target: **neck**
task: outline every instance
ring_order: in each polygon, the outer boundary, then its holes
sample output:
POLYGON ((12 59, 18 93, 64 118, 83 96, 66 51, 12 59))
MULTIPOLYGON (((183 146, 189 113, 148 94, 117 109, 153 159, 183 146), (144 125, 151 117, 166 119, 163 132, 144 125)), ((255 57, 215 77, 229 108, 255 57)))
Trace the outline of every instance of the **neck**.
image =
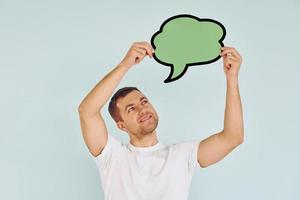
POLYGON ((159 141, 158 142, 156 131, 152 131, 154 132, 144 135, 131 135, 130 138, 130 142, 133 146, 140 147, 149 147, 154 145, 158 143, 159 141))

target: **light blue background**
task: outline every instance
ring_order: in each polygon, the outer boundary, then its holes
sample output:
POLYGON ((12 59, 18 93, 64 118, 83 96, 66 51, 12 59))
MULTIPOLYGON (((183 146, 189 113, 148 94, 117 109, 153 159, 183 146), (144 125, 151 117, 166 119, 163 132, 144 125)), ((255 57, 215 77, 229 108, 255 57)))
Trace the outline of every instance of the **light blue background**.
MULTIPOLYGON (((243 106, 245 133, 245 142, 221 161, 205 169, 197 171, 192 181, 189 199, 214 200, 281 200, 285 199, 292 200, 300 199, 300 175, 299 146, 300 134, 299 130, 300 96, 299 66, 300 4, 298 0, 276 1, 195 1, 120 1, 70 1, 66 0, 26 1, 0 0, 0 114, 0 200, 62 200, 103 199, 100 177, 95 164, 84 143, 81 133, 77 108, 80 102, 93 86, 120 62, 130 46, 135 41, 149 40, 164 20, 174 15, 186 13, 205 18, 212 18, 221 22, 227 28, 226 45, 237 47, 244 59, 239 75, 240 91, 243 106)), ((226 88, 226 81, 221 59, 209 65, 191 67, 180 80, 167 84, 163 83, 169 73, 170 69, 146 57, 143 62, 130 70, 124 78, 118 88, 125 86, 136 86, 148 96, 158 112, 160 119, 157 131, 161 143, 171 143, 195 139, 201 140, 223 129, 226 88)), ((107 104, 102 112, 110 133, 127 143, 127 135, 117 129, 107 110, 107 104)))

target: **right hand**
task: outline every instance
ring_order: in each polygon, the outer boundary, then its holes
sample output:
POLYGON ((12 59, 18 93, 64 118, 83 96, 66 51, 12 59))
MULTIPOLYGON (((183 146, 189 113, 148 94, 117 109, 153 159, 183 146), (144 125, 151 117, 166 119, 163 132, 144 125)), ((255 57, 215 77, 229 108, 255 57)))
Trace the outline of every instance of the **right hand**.
POLYGON ((151 59, 153 56, 154 51, 153 47, 147 42, 146 41, 142 42, 134 42, 128 51, 126 55, 121 62, 120 65, 123 65, 129 68, 130 68, 134 65, 140 63, 144 58, 147 54, 151 59))

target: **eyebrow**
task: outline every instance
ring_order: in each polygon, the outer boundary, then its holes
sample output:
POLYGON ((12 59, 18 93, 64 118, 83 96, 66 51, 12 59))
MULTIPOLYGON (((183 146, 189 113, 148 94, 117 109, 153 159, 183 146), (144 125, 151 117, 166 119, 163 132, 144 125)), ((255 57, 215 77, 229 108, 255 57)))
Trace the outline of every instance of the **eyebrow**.
MULTIPOLYGON (((127 108, 134 105, 133 103, 126 105, 125 108, 125 113, 127 109, 127 108)), ((148 99, 144 96, 143 95, 140 99, 140 101, 141 101, 145 99, 147 100, 148 99)))

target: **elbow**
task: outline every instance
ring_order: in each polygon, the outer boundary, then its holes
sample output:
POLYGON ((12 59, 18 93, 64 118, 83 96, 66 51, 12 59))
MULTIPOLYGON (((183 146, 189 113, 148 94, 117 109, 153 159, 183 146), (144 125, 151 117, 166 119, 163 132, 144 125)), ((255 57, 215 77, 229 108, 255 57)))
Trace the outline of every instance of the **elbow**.
POLYGON ((83 101, 79 104, 79 105, 77 109, 79 113, 85 113, 90 110, 90 106, 83 101))
POLYGON ((244 141, 244 131, 238 132, 233 132, 235 133, 231 132, 229 133, 228 131, 224 132, 226 131, 221 132, 225 135, 224 136, 226 135, 232 143, 236 146, 242 144, 244 141))
POLYGON ((79 105, 77 110, 78 110, 79 115, 83 117, 85 116, 87 117, 94 116, 100 112, 101 108, 99 109, 90 108, 82 105, 83 104, 79 105))
POLYGON ((87 115, 85 114, 89 113, 87 109, 86 110, 86 106, 85 108, 82 104, 80 105, 79 105, 77 109, 80 116, 81 115, 87 115))
POLYGON ((236 142, 238 145, 243 143, 244 141, 244 132, 242 129, 241 131, 237 131, 233 133, 235 134, 232 134, 232 138, 235 138, 232 140, 236 141, 236 142))
POLYGON ((236 137, 232 138, 232 143, 233 147, 236 147, 240 145, 244 142, 244 137, 242 136, 234 136, 236 137))
POLYGON ((199 162, 199 166, 202 168, 207 168, 209 165, 200 164, 199 162))
POLYGON ((244 133, 243 132, 240 134, 239 135, 237 138, 238 144, 242 144, 244 141, 244 133))
POLYGON ((223 130, 223 132, 224 134, 229 136, 230 134, 230 138, 231 137, 233 141, 235 141, 240 144, 244 142, 244 129, 242 128, 243 129, 229 130, 225 130, 227 131, 223 130))
POLYGON ((79 114, 83 112, 84 110, 83 106, 80 104, 77 109, 79 114))

